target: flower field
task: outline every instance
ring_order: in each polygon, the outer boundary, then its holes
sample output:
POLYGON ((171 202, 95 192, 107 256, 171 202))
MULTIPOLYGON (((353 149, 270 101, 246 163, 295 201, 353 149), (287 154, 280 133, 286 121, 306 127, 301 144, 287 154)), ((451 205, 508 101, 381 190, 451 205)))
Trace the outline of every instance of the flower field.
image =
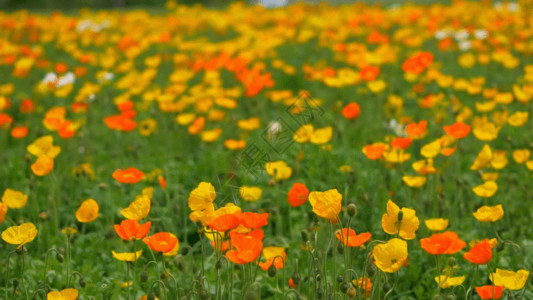
POLYGON ((532 266, 533 136, 533 0, 513 2, 455 1, 449 4, 383 6, 360 3, 337 5, 299 3, 275 7, 236 3, 217 9, 197 5, 185 6, 170 0, 159 13, 143 10, 82 10, 72 14, 57 12, 0 11, 0 299, 487 299, 533 299, 530 273, 532 266))

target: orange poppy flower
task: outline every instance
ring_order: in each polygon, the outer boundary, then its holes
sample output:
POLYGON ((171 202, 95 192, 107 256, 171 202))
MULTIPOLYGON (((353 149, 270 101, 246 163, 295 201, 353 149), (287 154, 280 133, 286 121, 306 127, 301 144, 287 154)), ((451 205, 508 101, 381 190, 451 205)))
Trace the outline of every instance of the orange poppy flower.
POLYGON ((371 81, 377 78, 380 72, 380 71, 379 67, 373 66, 368 66, 361 69, 360 74, 361 79, 365 80, 366 81, 371 81))
POLYGON ((364 233, 360 233, 358 236, 356 233, 353 229, 344 228, 343 227, 342 232, 338 229, 336 233, 336 238, 340 241, 346 246, 351 247, 360 247, 370 239, 372 235, 368 232, 364 233))
POLYGON ((466 243, 458 237, 457 233, 451 231, 447 231, 443 233, 437 233, 432 235, 428 238, 424 238, 420 240, 421 247, 428 253, 433 255, 450 254, 454 254, 458 252, 466 246, 466 243))
POLYGON ((23 113, 30 113, 34 112, 35 108, 35 106, 34 102, 30 99, 23 99, 20 105, 20 112, 23 113))
POLYGON ((194 135, 198 134, 199 133, 202 131, 205 125, 205 118, 203 117, 198 117, 188 128, 188 130, 189 134, 194 135))
POLYGON ((292 278, 289 278, 288 282, 289 286, 290 287, 294 289, 295 289, 299 286, 296 284, 295 284, 292 278))
POLYGON ((116 170, 112 175, 114 179, 121 183, 126 183, 133 184, 138 182, 143 178, 144 174, 144 173, 136 168, 132 167, 131 167, 124 170, 120 169, 116 170))
POLYGON ((267 213, 262 213, 262 214, 250 212, 245 212, 243 213, 239 213, 238 216, 241 224, 245 227, 250 229, 254 229, 262 227, 268 224, 268 220, 269 214, 267 213))
POLYGON ((504 286, 499 286, 485 285, 487 286, 475 287, 476 291, 481 299, 500 299, 502 295, 504 288, 504 286))
POLYGON ((224 214, 216 218, 208 224, 209 227, 217 231, 224 232, 235 228, 239 226, 240 224, 240 220, 236 212, 235 214, 224 214))
POLYGON ((136 121, 133 120, 121 114, 122 115, 115 115, 109 116, 104 119, 106 126, 110 129, 125 131, 131 131, 135 129, 137 124, 136 121))
POLYGON ((56 73, 60 74, 64 73, 68 70, 68 66, 64 63, 60 62, 55 65, 55 69, 56 73))
POLYGON ((244 140, 239 140, 229 139, 224 142, 224 146, 229 149, 232 150, 236 150, 245 148, 246 144, 246 141, 244 140))
POLYGON ((18 139, 26 137, 28 133, 28 127, 24 126, 15 126, 11 131, 11 136, 18 139))
POLYGON ((390 143, 393 148, 397 148, 404 149, 408 148, 411 144, 412 142, 412 138, 408 137, 403 138, 401 137, 396 137, 390 143))
POLYGON ((487 264, 492 258, 492 249, 490 243, 488 239, 486 239, 481 242, 477 244, 464 254, 463 257, 470 262, 476 264, 482 264, 480 265, 487 264))
POLYGON ((452 125, 448 126, 443 126, 444 131, 450 136, 455 137, 453 138, 460 139, 466 137, 470 132, 471 129, 470 126, 462 122, 457 122, 452 125))
POLYGON ((407 125, 405 131, 410 138, 417 139, 422 138, 426 133, 426 129, 428 122, 425 120, 423 120, 418 123, 411 123, 407 125))
POLYGON ((12 117, 9 115, 4 113, 0 113, 0 129, 6 129, 10 127, 13 121, 13 117, 12 117))
POLYGON ((355 102, 351 102, 344 107, 342 111, 342 115, 347 119, 351 120, 357 118, 360 113, 360 109, 359 105, 355 102))
POLYGON ((159 177, 158 175, 158 182, 160 185, 162 189, 166 189, 167 184, 165 179, 164 177, 160 175, 159 177))
POLYGON ((152 223, 149 221, 144 224, 141 224, 136 220, 127 219, 122 221, 120 225, 114 224, 114 228, 118 236, 123 239, 127 241, 137 239, 141 239, 145 237, 150 229, 152 223))
POLYGON ((309 191, 304 184, 300 183, 296 182, 298 183, 294 183, 291 189, 288 194, 288 200, 289 204, 293 207, 297 207, 302 205, 307 201, 309 193, 309 191))
POLYGON ((238 264, 244 264, 252 262, 256 260, 260 256, 263 245, 262 241, 264 237, 264 233, 261 229, 256 229, 246 234, 240 233, 234 231, 230 232, 231 244, 234 249, 230 250, 226 253, 226 257, 231 261, 238 264))
POLYGON ((143 242, 149 246, 153 251, 165 253, 169 252, 174 249, 178 242, 177 237, 167 232, 160 232, 153 235, 143 238, 143 242))
POLYGON ((86 113, 88 109, 89 105, 88 103, 82 102, 76 102, 71 105, 71 108, 74 113, 86 113))
POLYGON ((385 151, 385 144, 381 143, 375 143, 371 145, 366 145, 362 150, 365 155, 368 159, 375 160, 380 159, 383 155, 385 151))

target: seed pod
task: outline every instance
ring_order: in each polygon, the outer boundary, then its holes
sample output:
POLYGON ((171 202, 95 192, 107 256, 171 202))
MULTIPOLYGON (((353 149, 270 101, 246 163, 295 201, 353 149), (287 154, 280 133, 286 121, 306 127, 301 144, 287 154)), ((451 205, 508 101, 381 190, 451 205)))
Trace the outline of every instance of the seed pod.
POLYGON ((148 270, 143 270, 141 273, 140 277, 141 281, 142 282, 146 282, 148 279, 149 275, 147 271, 148 270))
POLYGON ((348 215, 352 217, 356 215, 358 211, 357 208, 357 207, 354 203, 350 203, 347 207, 347 209, 348 215))
POLYGON ((273 277, 275 277, 277 272, 277 270, 273 263, 268 269, 268 276, 273 277))

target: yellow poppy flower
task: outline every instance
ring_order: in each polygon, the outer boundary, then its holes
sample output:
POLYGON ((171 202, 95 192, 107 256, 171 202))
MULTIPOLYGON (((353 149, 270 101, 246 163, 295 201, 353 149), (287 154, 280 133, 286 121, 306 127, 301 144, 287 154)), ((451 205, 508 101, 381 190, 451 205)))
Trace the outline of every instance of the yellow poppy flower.
POLYGON ((490 197, 494 195, 498 189, 496 182, 492 181, 486 181, 486 182, 473 188, 473 192, 478 196, 481 197, 486 198, 490 197))
POLYGON ((260 122, 259 118, 252 117, 252 118, 247 119, 243 120, 239 120, 237 123, 237 126, 242 129, 245 130, 250 131, 259 128, 260 124, 260 122))
POLYGON ((427 179, 427 177, 423 176, 409 176, 407 175, 402 177, 403 182, 410 187, 417 188, 418 188, 422 186, 426 183, 427 179))
POLYGON ((82 223, 86 223, 91 222, 97 218, 98 216, 99 207, 97 202, 93 199, 86 199, 81 205, 78 209, 75 214, 77 220, 82 223))
POLYGON ((421 155, 425 157, 426 158, 430 159, 434 158, 440 154, 441 148, 441 141, 442 140, 438 139, 436 140, 423 146, 420 151, 421 155))
POLYGON ((58 291, 52 291, 47 294, 47 300, 75 300, 78 298, 78 294, 79 294, 77 289, 69 288, 58 291))
POLYGON ((433 174, 437 171, 436 170, 433 165, 433 161, 432 159, 429 159, 425 160, 421 160, 417 161, 412 164, 413 169, 419 174, 422 175, 433 174))
POLYGON ((157 122, 155 119, 151 118, 148 118, 139 122, 138 127, 139 133, 143 136, 150 136, 153 132, 157 131, 157 122))
POLYGON ((38 157, 42 155, 46 155, 50 157, 50 158, 54 158, 60 153, 61 149, 59 146, 53 146, 53 138, 50 134, 39 138, 31 144, 27 146, 27 151, 32 154, 38 157))
POLYGON ((498 179, 499 175, 499 173, 495 172, 492 172, 488 173, 483 173, 482 176, 482 180, 487 181, 496 181, 498 179))
POLYGON ((28 195, 26 195, 19 191, 14 190, 7 188, 4 192, 2 197, 2 201, 8 208, 15 209, 23 208, 26 204, 27 203, 28 195))
POLYGON ((337 216, 341 210, 342 195, 335 189, 331 189, 324 192, 314 191, 309 194, 309 202, 313 208, 313 212, 318 216, 330 220, 336 220, 337 216))
POLYGON ((402 163, 410 159, 412 154, 404 152, 402 149, 394 149, 385 153, 384 152, 384 157, 386 161, 386 162, 393 163, 402 163))
POLYGON ((448 226, 449 225, 449 221, 448 219, 438 218, 431 218, 433 219, 428 219, 424 221, 425 224, 428 229, 432 231, 441 231, 445 230, 448 226))
POLYGON ((435 280, 439 285, 440 282, 440 288, 446 289, 447 288, 456 286, 460 285, 465 281, 466 277, 462 276, 452 277, 444 275, 441 275, 434 278, 435 280))
POLYGON ((222 132, 222 129, 220 128, 214 128, 216 129, 209 130, 205 130, 200 133, 200 138, 201 136, 202 141, 207 142, 213 142, 217 140, 220 136, 222 132))
POLYGON ((512 290, 518 290, 522 289, 525 285, 530 274, 530 272, 526 270, 512 271, 496 268, 496 272, 489 275, 490 280, 497 286, 503 286, 507 289, 512 290))
POLYGON ((262 189, 258 187, 253 187, 244 186, 240 187, 240 194, 242 198, 246 201, 254 202, 257 201, 261 198, 262 194, 262 189))
POLYGON ((176 118, 176 122, 181 125, 183 126, 187 125, 191 123, 195 120, 196 116, 195 114, 191 113, 186 113, 182 114, 179 114, 176 118))
POLYGON ((311 135, 310 138, 310 142, 314 144, 323 144, 327 143, 331 140, 332 136, 332 126, 328 126, 323 128, 314 130, 311 135))
POLYGON ((478 221, 483 222, 494 222, 499 220, 503 217, 504 213, 502 205, 500 204, 501 205, 491 206, 483 206, 478 209, 473 215, 478 221))
POLYGON ((372 253, 375 260, 375 264, 378 268, 384 272, 391 273, 398 271, 402 267, 406 261, 408 257, 408 251, 407 242, 401 239, 393 238, 386 243, 377 245, 373 248, 372 253))
POLYGON ((122 261, 133 262, 137 260, 142 254, 142 252, 144 251, 140 250, 134 253, 133 252, 129 253, 130 252, 124 253, 118 253, 114 251, 112 251, 112 254, 115 259, 122 261))
POLYGON ((266 172, 271 176, 273 176, 276 181, 288 179, 292 174, 292 168, 291 168, 283 161, 277 161, 273 162, 267 162, 265 166, 266 172))
POLYGON ((374 80, 367 83, 367 86, 369 90, 376 94, 381 92, 387 87, 387 83, 384 81, 380 79, 376 80, 374 80))
POLYGON ((487 144, 486 143, 480 152, 475 159, 474 162, 470 168, 472 170, 478 170, 486 167, 491 163, 493 155, 493 153, 489 145, 487 144))
POLYGON ((32 223, 24 223, 18 226, 12 226, 3 231, 1 235, 2 239, 9 244, 18 245, 17 249, 21 247, 25 244, 32 241, 36 236, 38 232, 34 224, 32 223))
POLYGON ((412 209, 408 208, 404 208, 400 209, 395 203, 389 200, 387 204, 387 212, 383 214, 381 223, 384 231, 389 234, 398 234, 401 238, 409 240, 414 239, 417 231, 419 227, 419 220, 416 216, 416 211, 412 209), (399 214, 401 211, 402 213, 401 219, 400 221, 399 214))
POLYGON ((69 236, 73 235, 79 231, 75 228, 71 227, 66 227, 61 230, 62 235, 63 234, 69 236))
POLYGON ((151 205, 151 201, 149 197, 145 195, 140 195, 126 208, 121 210, 120 212, 126 219, 135 220, 140 220, 145 218, 148 214, 150 210, 151 205))
POLYGON ((507 165, 508 161, 506 154, 507 152, 503 150, 497 150, 493 151, 493 156, 491 162, 491 167, 497 170, 502 169, 507 165))
POLYGON ((310 140, 313 133, 314 129, 313 125, 309 124, 305 125, 303 125, 295 132, 292 139, 298 143, 304 143, 309 141, 310 140))
POLYGON ((519 164, 522 164, 526 162, 530 157, 530 151, 527 149, 520 149, 513 151, 512 155, 515 162, 519 164))
POLYGON ((216 197, 215 187, 211 183, 205 182, 201 182, 196 189, 191 192, 188 199, 188 204, 190 209, 194 211, 198 211, 206 209, 210 204, 211 206, 216 197))
POLYGON ((477 125, 477 126, 473 128, 473 133, 478 140, 485 141, 491 141, 497 138, 499 131, 502 127, 498 127, 493 123, 487 121, 480 124, 477 125))
POLYGON ((509 117, 508 122, 511 126, 518 127, 522 126, 527 122, 529 115, 529 113, 527 112, 523 112, 517 111, 519 112, 516 112, 509 117))
POLYGON ((533 171, 533 160, 530 160, 526 162, 526 167, 531 171, 533 171))

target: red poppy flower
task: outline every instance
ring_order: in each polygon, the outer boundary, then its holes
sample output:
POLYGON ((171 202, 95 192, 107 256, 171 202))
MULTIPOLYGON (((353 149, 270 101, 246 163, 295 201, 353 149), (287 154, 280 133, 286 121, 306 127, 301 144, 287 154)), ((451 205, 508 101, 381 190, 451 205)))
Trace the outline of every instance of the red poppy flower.
POLYGON ((240 224, 247 228, 252 229, 254 229, 262 227, 268 224, 268 220, 269 214, 267 213, 262 213, 262 214, 250 212, 246 212, 238 214, 239 221, 240 219, 240 224))
POLYGON ((421 239, 420 242, 421 246, 424 250, 430 254, 434 255, 447 254, 454 254, 458 252, 464 248, 467 244, 462 240, 458 236, 455 232, 447 231, 443 233, 438 233, 434 234, 428 238, 421 239))
POLYGON ((146 244, 154 251, 165 253, 169 252, 174 249, 178 242, 177 237, 167 232, 160 232, 150 236, 146 237, 142 240, 146 244))
POLYGON ((293 207, 297 207, 302 205, 307 201, 309 193, 309 191, 304 184, 300 183, 296 182, 298 183, 294 183, 291 189, 288 194, 288 200, 289 204, 293 207))
POLYGON ((239 226, 240 224, 240 220, 236 213, 234 214, 225 214, 218 217, 211 221, 208 225, 211 229, 213 229, 217 231, 224 232, 235 228, 239 226))
POLYGON ((400 137, 396 137, 390 143, 393 148, 397 148, 404 149, 408 148, 411 144, 412 142, 412 138, 406 137, 404 138, 400 137))
POLYGON ((476 291, 482 300, 483 299, 500 299, 502 295, 504 288, 504 286, 499 286, 485 285, 487 286, 475 287, 476 291))
POLYGON ((356 233, 353 229, 344 228, 343 227, 342 232, 338 229, 336 233, 336 238, 340 241, 346 246, 351 247, 360 247, 370 239, 372 235, 368 232, 364 233, 360 233, 358 236, 356 233))
POLYGON ((120 169, 117 170, 112 174, 113 178, 119 182, 133 184, 138 182, 143 178, 144 174, 144 173, 136 168, 132 167, 131 167, 124 170, 120 169))
POLYGON ((467 252, 463 255, 464 258, 472 263, 477 264, 482 264, 480 265, 486 264, 491 260, 492 256, 492 251, 490 243, 488 239, 485 239, 485 240, 477 244, 473 247, 467 252))
POLYGON ((262 241, 264 237, 264 233, 261 229, 256 229, 246 234, 240 233, 234 231, 230 232, 231 244, 234 249, 230 250, 226 253, 226 257, 231 261, 238 264, 244 264, 252 262, 256 260, 260 256, 263 245, 262 241))
POLYGON ((23 99, 20 106, 20 112, 23 113, 30 113, 34 112, 35 108, 35 106, 34 102, 30 99, 23 99))
POLYGON ((140 239, 144 238, 150 229, 152 223, 149 221, 144 224, 139 224, 138 220, 131 220, 127 219, 122 221, 120 225, 114 224, 114 228, 118 236, 127 241, 136 239, 140 239))
POLYGON ((423 120, 418 123, 411 123, 407 125, 405 131, 409 137, 413 138, 417 138, 421 137, 425 134, 427 125, 429 123, 425 120, 423 120))
POLYGON ((368 66, 361 69, 360 74, 361 79, 367 81, 371 81, 378 77, 380 71, 379 67, 373 66, 368 66))
POLYGON ((355 102, 351 102, 344 107, 342 111, 342 115, 346 118, 351 120, 357 118, 360 113, 360 109, 359 105, 355 102))

